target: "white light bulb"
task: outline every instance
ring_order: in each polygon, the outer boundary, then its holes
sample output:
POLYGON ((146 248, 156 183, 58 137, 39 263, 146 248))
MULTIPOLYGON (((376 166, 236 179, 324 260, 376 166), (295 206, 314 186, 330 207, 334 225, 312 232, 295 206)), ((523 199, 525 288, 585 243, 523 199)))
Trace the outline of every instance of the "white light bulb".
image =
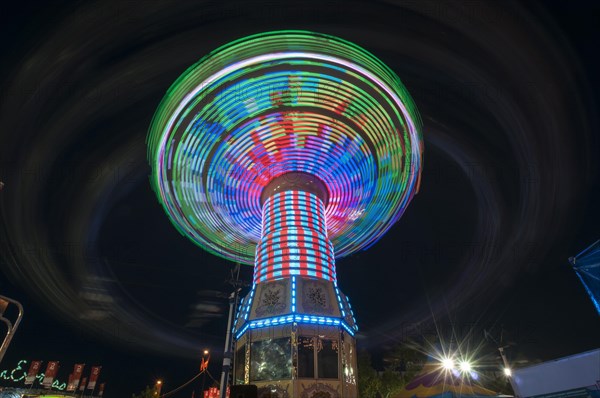
POLYGON ((461 361, 460 364, 460 370, 464 372, 470 372, 472 368, 472 367, 470 363, 466 361, 461 361))
POLYGON ((441 362, 443 368, 447 370, 450 370, 454 368, 454 363, 453 359, 449 358, 444 358, 441 362))

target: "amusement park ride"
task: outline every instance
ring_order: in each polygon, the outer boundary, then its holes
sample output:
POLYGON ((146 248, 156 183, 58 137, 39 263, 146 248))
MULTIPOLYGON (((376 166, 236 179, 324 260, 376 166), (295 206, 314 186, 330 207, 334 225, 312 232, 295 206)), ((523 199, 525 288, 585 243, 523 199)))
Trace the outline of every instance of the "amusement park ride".
POLYGON ((187 70, 169 89, 154 117, 148 137, 148 156, 152 171, 151 182, 161 204, 177 229, 201 248, 234 262, 255 265, 251 291, 236 304, 237 312, 227 331, 232 334, 233 384, 253 384, 259 387, 259 395, 274 393, 281 397, 353 397, 357 395, 355 334, 358 330, 348 297, 338 289, 335 259, 369 248, 401 217, 419 186, 423 147, 419 117, 413 101, 395 73, 366 50, 336 37, 306 31, 277 31, 243 38, 215 50, 187 70))

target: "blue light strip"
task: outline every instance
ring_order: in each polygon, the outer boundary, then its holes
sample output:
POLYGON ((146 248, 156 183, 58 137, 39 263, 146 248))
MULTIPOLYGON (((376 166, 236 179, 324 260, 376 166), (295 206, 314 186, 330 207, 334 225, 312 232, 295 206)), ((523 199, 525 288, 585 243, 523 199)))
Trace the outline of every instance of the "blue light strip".
POLYGON ((249 326, 247 323, 240 331, 236 336, 236 340, 240 338, 247 330, 249 326))
MULTIPOLYGON (((237 323, 237 321, 239 318, 241 314, 244 302, 244 299, 241 299, 239 302, 239 303, 238 307, 236 311, 235 318, 233 319, 235 319, 237 323)), ((235 323, 233 324, 235 325, 235 323)), ((235 330, 235 326, 234 327, 235 330)))
POLYGON ((342 318, 345 318, 346 315, 345 312, 339 289, 337 285, 337 282, 334 282, 334 286, 337 298, 338 304, 341 314, 342 318))
POLYGON ((358 326, 355 318, 354 315, 350 302, 349 298, 346 295, 346 302, 348 306, 350 313, 351 316, 353 320, 354 326, 354 328, 357 332, 358 330, 358 326))
POLYGON ((291 287, 292 285, 291 298, 291 312, 294 313, 296 312, 296 277, 294 276, 292 276, 292 280, 291 287))
POLYGON ((352 336, 354 336, 355 331, 354 331, 344 322, 342 322, 342 325, 345 330, 352 336))
POLYGON ((599 315, 600 315, 600 304, 596 299, 594 294, 578 270, 575 270, 578 277, 584 286, 584 287, 586 291, 590 297, 599 315))
POLYGON ((256 284, 253 284, 253 286, 251 290, 248 302, 246 306, 244 317, 244 320, 247 322, 250 311, 251 306, 255 292, 256 284))
POLYGON ((330 326, 342 326, 352 337, 356 333, 350 328, 346 322, 337 318, 319 316, 296 314, 289 314, 287 315, 261 319, 252 321, 247 324, 240 330, 236 336, 237 340, 249 329, 255 329, 292 323, 305 324, 314 324, 330 326))

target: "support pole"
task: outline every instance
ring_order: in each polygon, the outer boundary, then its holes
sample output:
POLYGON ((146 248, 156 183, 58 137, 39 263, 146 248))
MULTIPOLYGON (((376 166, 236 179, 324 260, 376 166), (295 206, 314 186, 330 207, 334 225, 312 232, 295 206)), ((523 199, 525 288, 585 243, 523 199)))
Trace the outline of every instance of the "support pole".
POLYGON ((229 312, 225 345, 221 378, 220 385, 220 398, 226 398, 227 386, 233 357, 232 346, 232 330, 235 313, 235 308, 239 289, 236 288, 229 297, 229 312))
MULTIPOLYGON (((507 346, 503 347, 499 347, 498 349, 500 353, 505 369, 512 369, 509 364, 504 351, 504 348, 509 347, 507 346)), ((520 398, 520 394, 514 382, 512 374, 509 376, 507 376, 508 378, 516 398, 520 398)))

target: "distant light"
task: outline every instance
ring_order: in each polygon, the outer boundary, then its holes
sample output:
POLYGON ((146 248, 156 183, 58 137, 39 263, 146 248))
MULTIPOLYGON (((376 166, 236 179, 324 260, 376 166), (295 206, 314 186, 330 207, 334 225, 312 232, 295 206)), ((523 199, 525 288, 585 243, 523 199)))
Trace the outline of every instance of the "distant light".
POLYGON ((204 355, 208 355, 209 354, 209 350, 204 349, 206 350, 203 351, 204 355))
POLYGON ((469 372, 473 369, 472 368, 471 364, 467 361, 461 361, 459 366, 461 371, 464 372, 469 372))
POLYGON ((450 370, 454 369, 454 360, 450 358, 443 358, 441 362, 442 367, 447 370, 450 370))
POLYGON ((161 383, 162 385, 162 381, 161 380, 157 380, 156 384, 160 385, 161 383))
POLYGON ((504 372, 505 376, 510 377, 512 374, 512 372, 510 368, 504 368, 504 372))

